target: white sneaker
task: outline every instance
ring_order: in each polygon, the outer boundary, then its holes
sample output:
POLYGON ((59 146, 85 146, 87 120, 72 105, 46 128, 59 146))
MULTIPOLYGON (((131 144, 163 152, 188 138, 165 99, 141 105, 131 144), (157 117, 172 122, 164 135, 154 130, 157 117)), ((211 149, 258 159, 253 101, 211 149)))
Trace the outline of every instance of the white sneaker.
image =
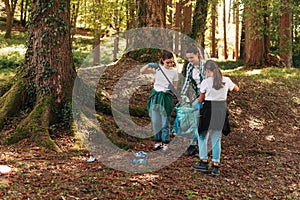
POLYGON ((162 151, 164 151, 165 152, 169 150, 167 149, 169 149, 167 145, 163 145, 162 147, 162 151))

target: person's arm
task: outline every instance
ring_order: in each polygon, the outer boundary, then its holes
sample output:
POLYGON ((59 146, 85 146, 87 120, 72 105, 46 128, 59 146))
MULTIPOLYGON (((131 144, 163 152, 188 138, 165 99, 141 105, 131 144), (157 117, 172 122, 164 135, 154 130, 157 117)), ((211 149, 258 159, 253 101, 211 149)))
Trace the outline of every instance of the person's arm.
POLYGON ((181 97, 185 95, 186 95, 187 91, 189 87, 190 80, 189 78, 190 74, 190 70, 191 68, 189 63, 186 69, 186 75, 183 87, 182 86, 181 94, 180 92, 181 97))
POLYGON ((234 92, 238 92, 239 91, 239 87, 236 85, 235 85, 232 91, 234 92))
POLYGON ((204 102, 205 98, 205 93, 200 93, 198 100, 200 102, 204 102))
POLYGON ((143 74, 154 74, 155 72, 155 67, 151 66, 155 64, 148 63, 148 64, 144 66, 140 69, 140 73, 143 74))
POLYGON ((226 77, 225 80, 226 80, 226 84, 228 84, 229 90, 234 92, 238 92, 239 91, 239 87, 234 83, 233 82, 229 77, 226 77))

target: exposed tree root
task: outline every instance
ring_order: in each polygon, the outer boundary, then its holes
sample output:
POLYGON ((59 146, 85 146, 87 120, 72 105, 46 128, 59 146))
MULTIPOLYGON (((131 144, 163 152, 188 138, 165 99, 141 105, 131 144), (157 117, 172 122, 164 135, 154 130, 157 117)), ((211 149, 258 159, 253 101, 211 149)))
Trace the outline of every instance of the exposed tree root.
POLYGON ((54 150, 59 150, 51 138, 49 132, 49 124, 51 124, 52 114, 54 104, 53 97, 45 96, 40 99, 36 104, 34 108, 31 112, 17 127, 13 135, 9 138, 4 141, 4 144, 10 144, 18 142, 25 138, 29 138, 38 145, 54 150))
POLYGON ((18 112, 20 111, 20 109, 23 105, 23 100, 25 95, 24 95, 26 91, 26 84, 22 81, 18 81, 17 83, 13 85, 9 91, 5 93, 1 98, 0 96, 0 131, 3 127, 3 124, 7 118, 12 116, 18 112))

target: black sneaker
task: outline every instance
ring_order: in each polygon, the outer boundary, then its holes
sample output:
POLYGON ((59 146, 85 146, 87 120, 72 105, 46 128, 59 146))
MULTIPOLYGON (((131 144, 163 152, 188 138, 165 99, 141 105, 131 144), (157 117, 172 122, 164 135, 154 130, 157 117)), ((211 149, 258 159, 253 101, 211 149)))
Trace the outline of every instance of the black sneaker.
POLYGON ((184 154, 186 156, 192 156, 196 154, 197 150, 197 149, 196 145, 190 145, 184 154))
POLYGON ((195 164, 192 165, 192 168, 195 170, 199 171, 203 173, 208 173, 208 162, 203 162, 201 161, 199 165, 195 164))
POLYGON ((217 166, 213 165, 212 168, 212 172, 210 173, 214 176, 219 176, 220 174, 219 166, 217 166))
POLYGON ((162 149, 163 145, 162 147, 162 144, 158 143, 157 144, 156 143, 152 149, 154 151, 156 151, 162 149))

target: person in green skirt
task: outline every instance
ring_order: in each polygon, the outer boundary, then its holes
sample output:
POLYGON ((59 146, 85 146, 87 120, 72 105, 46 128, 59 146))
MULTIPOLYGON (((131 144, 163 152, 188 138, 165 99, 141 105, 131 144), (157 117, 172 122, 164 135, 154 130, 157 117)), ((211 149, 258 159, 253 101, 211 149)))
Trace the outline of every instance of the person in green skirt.
POLYGON ((177 88, 178 77, 178 73, 175 68, 174 55, 170 52, 164 52, 159 62, 159 63, 152 62, 142 67, 140 71, 142 74, 146 74, 151 73, 155 74, 154 88, 152 90, 148 99, 147 109, 151 118, 153 128, 155 144, 153 148, 154 151, 162 149, 164 151, 168 151, 168 145, 170 141, 170 125, 171 115, 173 108, 173 96, 172 89, 177 88))

